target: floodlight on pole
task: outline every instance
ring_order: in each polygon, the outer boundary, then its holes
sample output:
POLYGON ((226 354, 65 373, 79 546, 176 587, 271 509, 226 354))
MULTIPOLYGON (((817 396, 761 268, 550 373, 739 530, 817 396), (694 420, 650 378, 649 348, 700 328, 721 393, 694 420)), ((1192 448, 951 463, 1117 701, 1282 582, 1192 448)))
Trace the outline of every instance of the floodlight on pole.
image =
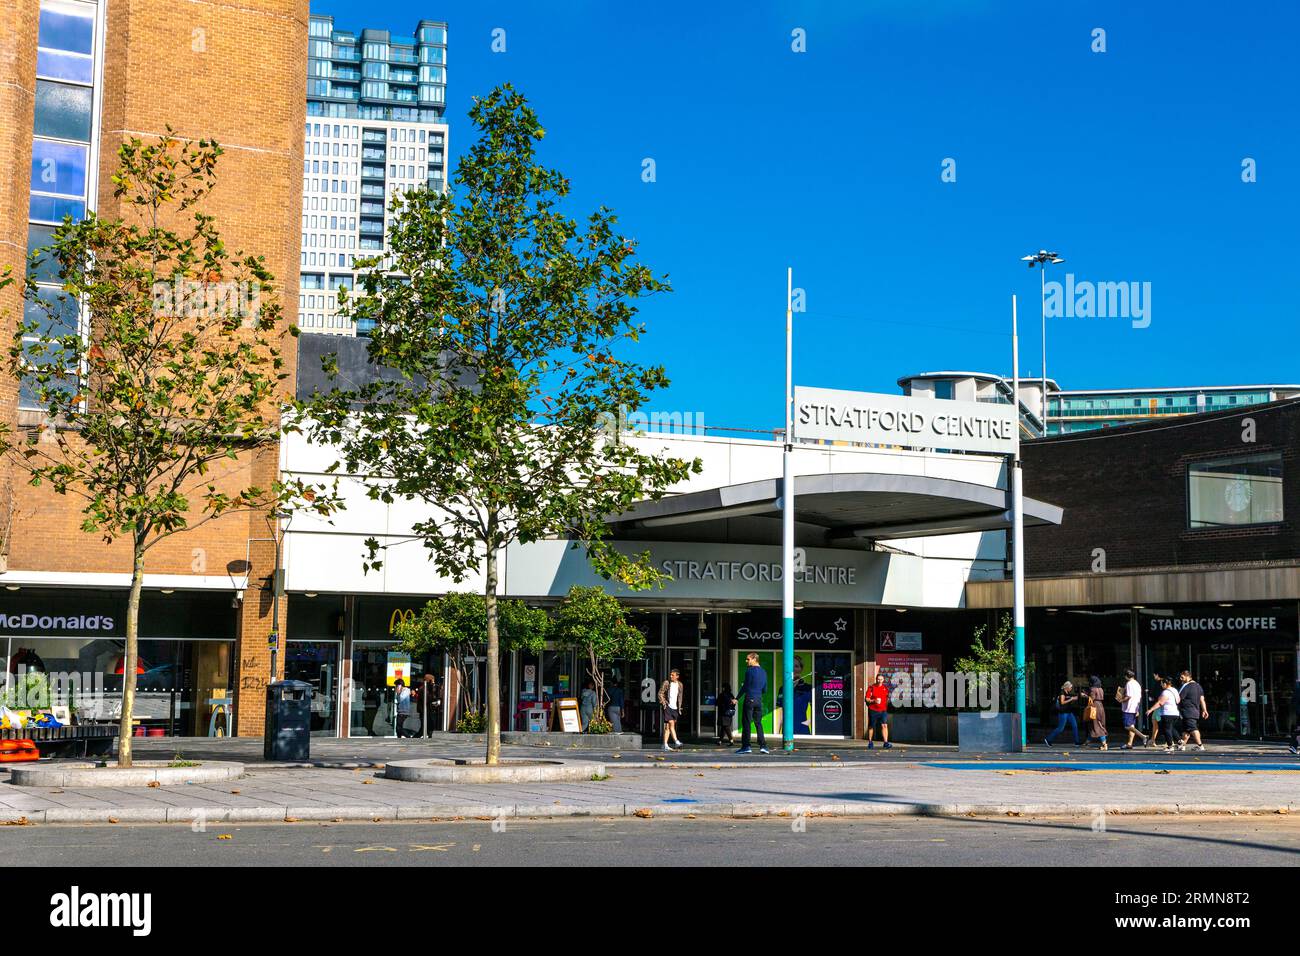
POLYGON ((1021 257, 1021 261, 1026 262, 1031 270, 1037 265, 1040 269, 1040 293, 1042 320, 1042 358, 1041 381, 1041 422, 1044 435, 1047 435, 1047 412, 1048 408, 1047 389, 1046 324, 1046 296, 1045 287, 1046 265, 1051 264, 1059 264, 1066 261, 1056 253, 1042 249, 1037 252, 1021 257))

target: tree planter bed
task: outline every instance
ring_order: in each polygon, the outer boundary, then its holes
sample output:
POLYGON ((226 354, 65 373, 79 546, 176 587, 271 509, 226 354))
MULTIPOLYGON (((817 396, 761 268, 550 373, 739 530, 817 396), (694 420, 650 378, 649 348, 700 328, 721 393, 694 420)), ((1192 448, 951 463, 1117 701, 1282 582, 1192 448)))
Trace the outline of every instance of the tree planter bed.
POLYGON ((170 761, 137 761, 129 768, 86 762, 68 762, 14 765, 11 770, 10 783, 17 786, 68 788, 103 787, 145 787, 155 784, 166 786, 230 781, 244 776, 244 764, 235 762, 204 760, 193 766, 173 767, 170 761))

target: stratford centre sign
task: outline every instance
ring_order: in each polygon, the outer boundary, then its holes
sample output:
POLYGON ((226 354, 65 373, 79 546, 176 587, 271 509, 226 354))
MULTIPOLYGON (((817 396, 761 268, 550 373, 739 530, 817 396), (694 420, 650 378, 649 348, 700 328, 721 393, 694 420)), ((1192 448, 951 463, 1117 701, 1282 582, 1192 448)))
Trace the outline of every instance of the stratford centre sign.
POLYGON ((1016 417, 1010 405, 991 403, 926 398, 796 386, 794 436, 801 440, 824 440, 933 449, 947 449, 995 454, 1012 454, 1016 450, 1018 438, 1016 417))

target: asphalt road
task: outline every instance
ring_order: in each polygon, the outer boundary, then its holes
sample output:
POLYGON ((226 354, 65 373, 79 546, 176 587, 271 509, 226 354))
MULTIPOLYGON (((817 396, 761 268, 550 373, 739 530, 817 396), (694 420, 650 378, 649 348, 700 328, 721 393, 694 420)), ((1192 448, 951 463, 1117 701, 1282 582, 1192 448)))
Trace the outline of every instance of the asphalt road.
POLYGON ((1060 865, 1062 860, 1088 860, 1100 865, 1143 867, 1289 865, 1300 864, 1300 820, 1266 816, 1167 818, 1109 817, 1099 822, 1087 819, 954 819, 910 818, 763 820, 659 818, 655 819, 506 821, 503 830, 486 820, 434 823, 267 824, 212 826, 198 833, 183 825, 0 827, 0 858, 30 866, 479 866, 633 866, 662 863, 667 852, 674 866, 765 865, 873 865, 971 866, 1060 865))

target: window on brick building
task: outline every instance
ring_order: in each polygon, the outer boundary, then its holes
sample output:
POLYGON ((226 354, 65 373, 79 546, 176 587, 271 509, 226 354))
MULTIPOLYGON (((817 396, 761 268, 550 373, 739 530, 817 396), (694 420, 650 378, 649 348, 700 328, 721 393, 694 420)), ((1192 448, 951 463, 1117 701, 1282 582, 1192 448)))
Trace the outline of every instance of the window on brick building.
POLYGON ((1188 464, 1188 507, 1189 527, 1194 529, 1234 527, 1276 523, 1283 521, 1283 468, 1281 454, 1267 453, 1188 464))

